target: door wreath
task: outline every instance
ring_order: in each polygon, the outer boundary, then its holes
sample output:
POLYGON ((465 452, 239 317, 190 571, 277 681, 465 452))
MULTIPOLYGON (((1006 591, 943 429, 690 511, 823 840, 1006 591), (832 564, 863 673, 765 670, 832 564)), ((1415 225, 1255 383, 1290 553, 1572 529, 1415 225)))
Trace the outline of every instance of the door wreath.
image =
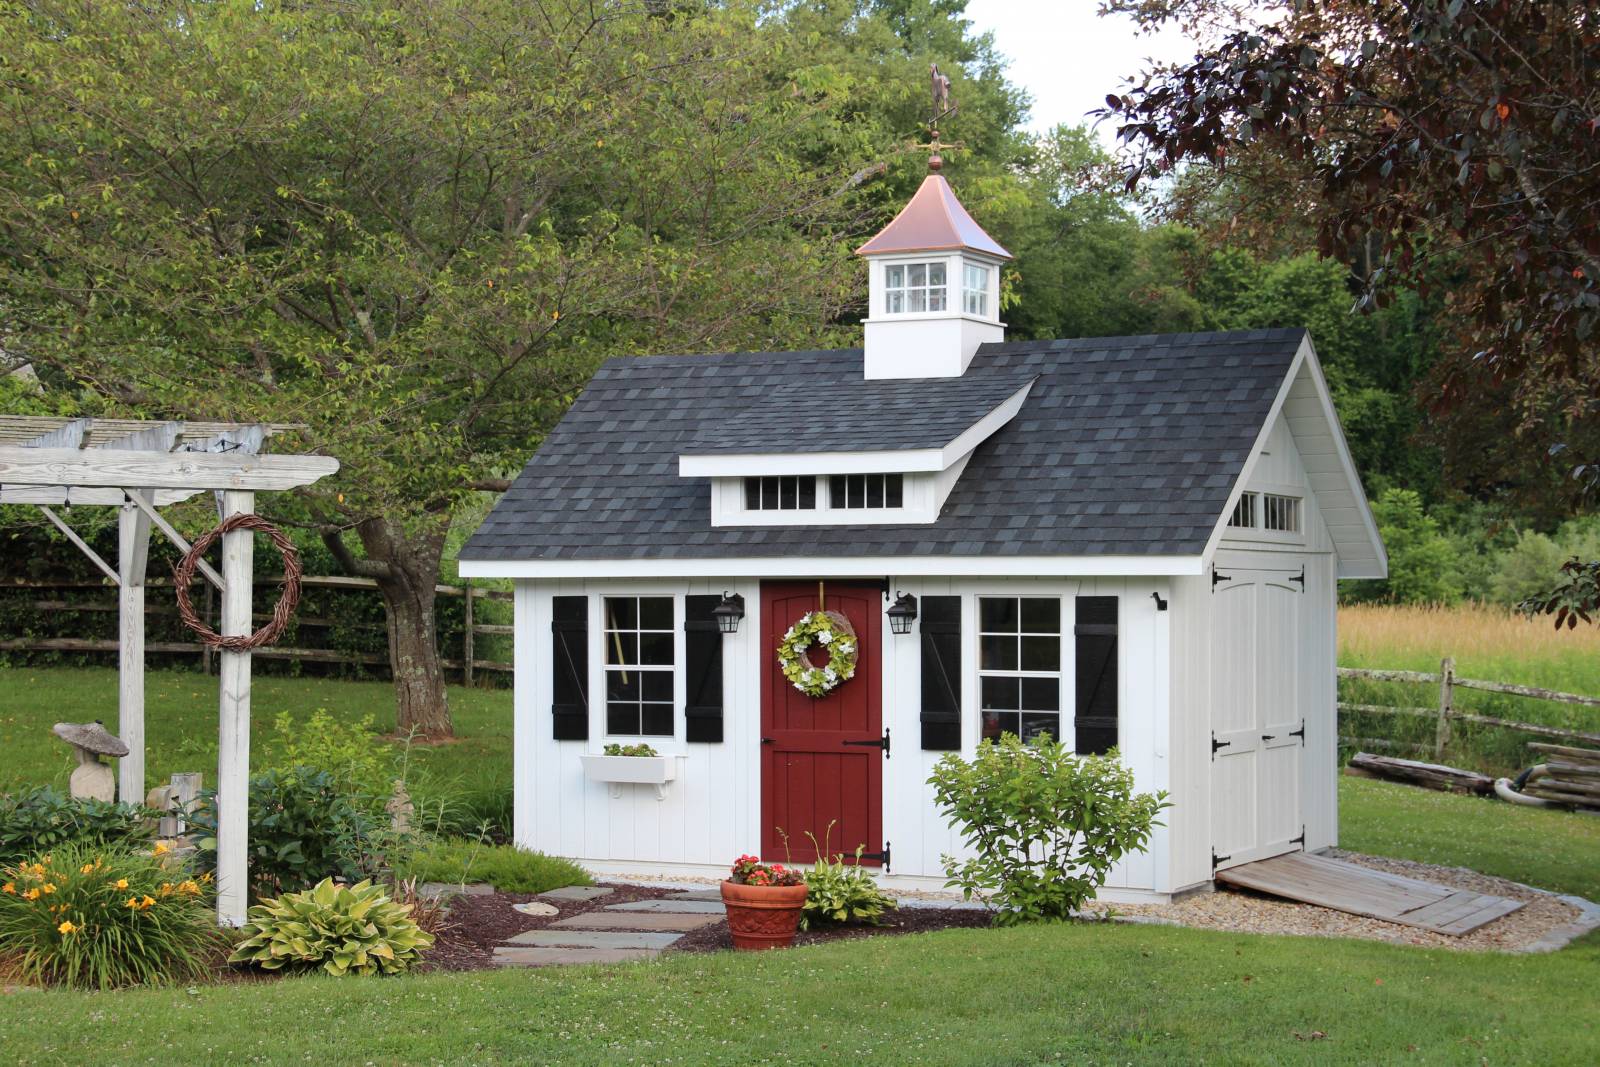
POLYGON ((805 614, 787 630, 777 650, 781 668, 785 677, 801 692, 813 698, 821 698, 855 675, 859 643, 855 632, 848 619, 836 611, 820 610, 805 614), (816 667, 810 659, 810 651, 814 645, 819 645, 828 650, 830 657, 827 666, 816 667))

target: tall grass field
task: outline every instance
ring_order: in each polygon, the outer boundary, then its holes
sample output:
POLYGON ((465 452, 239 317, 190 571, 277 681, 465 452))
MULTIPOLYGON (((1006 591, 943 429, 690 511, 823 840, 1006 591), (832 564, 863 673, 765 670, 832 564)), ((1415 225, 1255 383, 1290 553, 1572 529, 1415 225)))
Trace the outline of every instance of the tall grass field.
MULTIPOLYGON (((1456 677, 1532 686, 1600 698, 1600 627, 1556 630, 1548 619, 1530 620, 1502 608, 1471 604, 1454 607, 1360 605, 1341 607, 1338 619, 1338 661, 1344 667, 1439 672, 1443 658, 1454 658, 1456 677)), ((1456 687, 1453 695, 1456 710, 1494 717, 1600 733, 1600 709, 1456 687)), ((1503 728, 1456 722, 1443 761, 1492 773, 1508 773, 1531 762, 1526 743, 1531 740, 1550 740, 1503 728)), ((1394 754, 1431 756, 1436 724, 1432 719, 1347 713, 1341 715, 1341 735, 1389 740, 1398 744, 1422 746, 1426 751, 1415 753, 1396 750, 1394 754)), ((1340 679, 1340 700, 1347 703, 1434 708, 1440 699, 1437 685, 1340 679)))

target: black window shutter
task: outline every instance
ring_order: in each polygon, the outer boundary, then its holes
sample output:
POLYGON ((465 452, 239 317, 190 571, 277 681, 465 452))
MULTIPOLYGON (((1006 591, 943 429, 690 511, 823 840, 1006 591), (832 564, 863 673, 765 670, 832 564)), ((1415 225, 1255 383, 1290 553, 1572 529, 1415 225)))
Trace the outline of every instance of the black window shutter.
POLYGON ((685 709, 686 741, 692 742, 717 743, 723 741, 723 669, 722 638, 714 611, 722 599, 716 595, 693 595, 686 597, 685 623, 686 703, 685 709))
POLYGON ((1075 718, 1076 752, 1080 754, 1102 754, 1118 744, 1118 640, 1117 636, 1118 598, 1113 596, 1078 596, 1076 600, 1075 638, 1076 686, 1075 718))
POLYGON ((922 599, 919 622, 921 649, 921 747, 925 750, 959 750, 961 743, 961 598, 957 596, 927 596, 922 599))
POLYGON ((557 740, 585 740, 588 735, 588 640, 587 636, 588 616, 587 598, 583 596, 557 596, 552 599, 553 613, 552 630, 553 738, 557 740))

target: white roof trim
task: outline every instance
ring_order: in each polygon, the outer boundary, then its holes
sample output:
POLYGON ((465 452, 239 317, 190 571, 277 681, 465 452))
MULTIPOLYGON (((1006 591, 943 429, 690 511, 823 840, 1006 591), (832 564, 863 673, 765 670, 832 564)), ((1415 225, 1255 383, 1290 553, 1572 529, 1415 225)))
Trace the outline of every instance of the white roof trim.
MULTIPOLYGON (((952 467, 1013 418, 1023 406, 1033 384, 1031 380, 942 448, 899 450, 792 453, 709 453, 680 455, 680 477, 730 477, 810 474, 942 472, 952 467)), ((885 425, 885 437, 892 437, 895 428, 885 425)))
POLYGON ((1259 431, 1250 453, 1219 517, 1203 553, 1203 559, 1212 560, 1227 530, 1227 521, 1249 482, 1268 438, 1301 372, 1305 372, 1311 380, 1341 467, 1355 501, 1365 536, 1363 540, 1371 550, 1370 561, 1364 553, 1360 559, 1349 559, 1341 549, 1351 547, 1348 542, 1342 546, 1337 538, 1333 538, 1340 578, 1386 578, 1388 574, 1387 554, 1366 497, 1310 337, 1307 333, 1259 431))
POLYGON ((1198 556, 892 556, 849 558, 815 557, 736 557, 661 559, 458 560, 458 571, 462 577, 541 578, 754 577, 758 578, 799 577, 917 576, 1042 577, 1091 576, 1122 577, 1196 575, 1204 573, 1204 560, 1198 556))

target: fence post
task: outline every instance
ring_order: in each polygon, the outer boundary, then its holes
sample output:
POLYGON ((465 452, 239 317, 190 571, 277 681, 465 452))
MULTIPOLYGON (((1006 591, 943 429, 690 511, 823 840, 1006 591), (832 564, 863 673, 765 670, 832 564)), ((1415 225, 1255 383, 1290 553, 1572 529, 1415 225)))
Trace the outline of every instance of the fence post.
POLYGON ((1445 748, 1451 737, 1450 718, 1453 714, 1454 664, 1453 658, 1447 657, 1441 661, 1441 678, 1439 704, 1434 751, 1435 760, 1442 760, 1445 748))
POLYGON ((474 608, 474 591, 469 580, 463 580, 465 606, 464 611, 464 635, 463 639, 464 655, 463 661, 464 685, 469 688, 474 684, 474 608))

